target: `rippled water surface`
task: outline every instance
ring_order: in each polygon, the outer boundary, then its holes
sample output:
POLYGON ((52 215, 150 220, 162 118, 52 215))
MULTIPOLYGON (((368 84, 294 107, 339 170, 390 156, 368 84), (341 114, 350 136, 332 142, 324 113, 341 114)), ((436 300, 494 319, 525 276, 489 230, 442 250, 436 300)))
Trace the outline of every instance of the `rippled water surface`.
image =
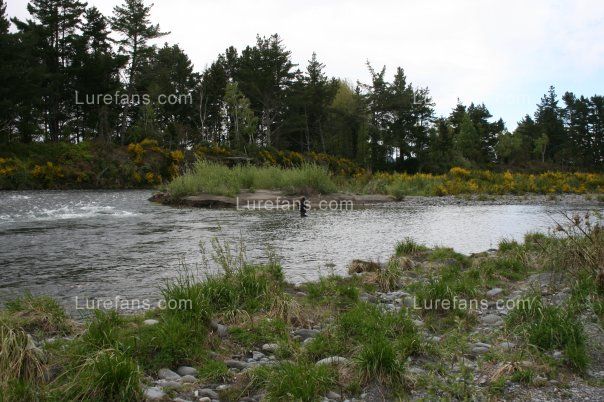
POLYGON ((480 252, 493 247, 503 238, 521 238, 527 231, 546 230, 552 226, 552 209, 533 205, 445 206, 408 206, 404 202, 351 211, 313 211, 308 218, 302 219, 293 211, 248 211, 170 208, 148 202, 151 191, 45 191, 41 192, 0 192, 0 301, 28 291, 57 297, 68 307, 73 306, 75 297, 92 298, 121 296, 127 298, 152 298, 158 296, 158 284, 176 274, 182 260, 193 267, 202 260, 199 242, 209 243, 212 238, 245 243, 248 257, 253 260, 262 258, 269 243, 280 257, 289 281, 312 279, 332 269, 343 273, 352 258, 384 260, 391 254, 397 241, 409 236, 429 245, 446 245, 464 253, 480 252))

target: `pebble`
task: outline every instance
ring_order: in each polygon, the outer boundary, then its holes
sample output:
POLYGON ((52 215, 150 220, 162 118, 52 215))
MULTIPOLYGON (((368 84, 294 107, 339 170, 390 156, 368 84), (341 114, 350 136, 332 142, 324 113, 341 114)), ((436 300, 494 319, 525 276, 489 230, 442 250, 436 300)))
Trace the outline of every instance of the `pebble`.
POLYGON ((166 394, 162 390, 157 387, 149 387, 144 390, 144 395, 145 399, 150 400, 160 400, 165 397, 166 394))
POLYGON ((510 350, 514 348, 516 346, 515 343, 511 342, 508 342, 507 341, 499 343, 499 347, 505 350, 510 350))
POLYGON ((416 319, 414 320, 413 321, 413 322, 416 326, 421 327, 423 327, 425 325, 423 321, 421 320, 416 319))
POLYGON ((257 351, 253 351, 252 354, 252 358, 255 360, 260 360, 265 357, 265 354, 261 352, 257 351))
POLYGON ((197 382, 197 378, 192 375, 183 375, 181 379, 182 383, 193 383, 197 382))
POLYGON ((495 297, 502 293, 503 291, 503 289, 499 288, 494 288, 486 292, 486 295, 489 297, 495 297))
POLYGON ((504 324, 502 319, 499 315, 493 314, 488 314, 486 315, 481 317, 480 320, 484 323, 488 325, 492 325, 495 326, 504 324))
POLYGON ((270 353, 274 353, 278 350, 279 346, 279 345, 275 343, 270 343, 272 344, 264 344, 262 347, 262 351, 270 353))
POLYGON ((186 366, 179 366, 176 371, 179 375, 184 376, 188 375, 192 376, 196 376, 198 374, 198 370, 192 367, 186 366))
MULTIPOLYGON (((230 388, 230 385, 228 384, 222 384, 215 388, 219 391, 223 391, 226 390, 230 388)), ((212 399, 216 399, 218 398, 214 398, 212 399)))
POLYGON ((406 297, 403 299, 403 303, 406 307, 410 308, 413 308, 415 305, 415 299, 412 297, 406 297))
POLYGON ((248 367, 248 364, 244 362, 236 360, 226 360, 225 363, 229 368, 235 368, 240 370, 244 369, 248 367))
POLYGON ((212 399, 208 397, 203 397, 198 399, 199 402, 212 402, 212 399))
POLYGON ((315 364, 318 365, 329 365, 348 364, 349 362, 350 361, 346 358, 338 356, 331 356, 333 357, 328 357, 320 360, 315 364))
POLYGON ((228 327, 219 323, 215 321, 210 322, 210 327, 222 338, 228 336, 228 327))
POLYGON ((159 378, 164 379, 170 381, 177 381, 181 379, 181 376, 171 370, 166 368, 163 368, 158 371, 158 374, 159 378))
POLYGON ((154 325, 159 324, 159 321, 155 319, 146 319, 148 320, 144 320, 143 323, 145 325, 150 326, 154 325))
POLYGON ((474 344, 471 350, 471 354, 478 355, 483 354, 489 351, 491 347, 491 345, 484 343, 479 342, 474 344))
POLYGON ((296 330, 292 333, 296 336, 298 336, 303 340, 313 337, 319 334, 319 331, 314 329, 307 329, 303 328, 301 329, 296 330))
POLYGON ((200 397, 207 397, 210 399, 219 399, 219 397, 218 393, 213 390, 208 388, 205 388, 198 391, 197 394, 200 397))
POLYGON ((428 341, 435 343, 439 343, 441 341, 442 337, 438 336, 432 336, 428 338, 428 341))
POLYGON ((326 395, 326 398, 333 400, 339 400, 341 399, 341 395, 333 391, 329 391, 326 395))

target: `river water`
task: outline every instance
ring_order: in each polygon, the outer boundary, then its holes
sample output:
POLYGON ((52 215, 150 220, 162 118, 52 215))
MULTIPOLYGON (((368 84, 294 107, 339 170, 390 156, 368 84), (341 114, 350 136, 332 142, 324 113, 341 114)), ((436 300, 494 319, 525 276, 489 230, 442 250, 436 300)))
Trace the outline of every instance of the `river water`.
POLYGON ((158 296, 158 288, 164 280, 175 277, 185 263, 193 271, 206 270, 199 244, 204 243, 209 252, 211 239, 245 244, 248 260, 261 261, 266 255, 266 248, 269 244, 281 259, 288 280, 294 282, 309 280, 330 272, 345 273, 347 264, 354 258, 386 261, 392 253, 396 242, 408 236, 428 245, 445 245, 467 254, 494 248, 502 238, 520 239, 528 231, 545 231, 553 225, 551 214, 556 214, 555 208, 536 205, 409 205, 405 202, 386 204, 366 209, 331 211, 312 211, 307 219, 301 219, 295 211, 271 210, 242 211, 222 209, 173 208, 148 202, 151 191, 25 191, 0 193, 0 302, 26 292, 49 295, 58 299, 70 310, 75 306, 76 300, 122 297, 128 299, 152 299, 158 296))

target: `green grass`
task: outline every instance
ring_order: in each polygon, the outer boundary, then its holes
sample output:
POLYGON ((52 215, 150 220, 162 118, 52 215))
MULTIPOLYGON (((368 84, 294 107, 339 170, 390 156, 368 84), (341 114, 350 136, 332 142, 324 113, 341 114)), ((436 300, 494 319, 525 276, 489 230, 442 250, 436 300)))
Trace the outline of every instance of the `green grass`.
POLYGON ((75 368, 75 373, 72 380, 59 389, 61 398, 69 400, 94 400, 115 402, 129 400, 140 400, 142 396, 140 385, 141 377, 141 372, 136 362, 124 352, 114 349, 105 349, 87 356, 81 365, 75 368))
POLYGON ((585 347, 586 340, 583 326, 571 309, 544 304, 539 297, 522 300, 515 309, 507 316, 506 323, 508 328, 525 336, 528 343, 544 351, 563 350, 567 361, 571 367, 580 371, 585 369, 588 363, 588 359, 585 347))
POLYGON ((362 378, 365 383, 375 380, 386 384, 397 385, 401 382, 404 371, 404 360, 400 359, 392 342, 382 335, 378 334, 373 338, 369 339, 368 342, 363 345, 361 350, 356 359, 362 378))
POLYGON ((330 302, 340 306, 345 306, 353 304, 359 300, 360 290, 360 284, 356 277, 348 278, 332 275, 333 276, 321 277, 318 281, 306 283, 304 287, 308 295, 308 299, 314 303, 323 303, 330 302))
MULTIPOLYGON (((423 311, 425 313, 465 313, 464 306, 459 303, 455 303, 455 301, 474 299, 480 292, 481 282, 479 271, 473 270, 463 270, 459 265, 455 264, 446 266, 441 270, 440 274, 430 277, 427 282, 419 282, 410 287, 415 291, 417 304, 423 308, 428 309, 423 311), (447 301, 449 305, 444 305, 442 301, 447 301)), ((451 255, 450 251, 446 251, 447 255, 451 255)))
POLYGON ((17 401, 22 400, 26 400, 35 395, 37 390, 42 382, 43 374, 43 358, 36 349, 30 348, 31 344, 26 332, 19 327, 15 327, 1 319, 0 321, 0 396, 6 395, 7 401, 12 400, 17 401))
POLYGON ((302 401, 307 402, 321 400, 323 395, 327 393, 336 383, 337 379, 337 374, 332 367, 324 365, 318 366, 311 362, 284 362, 272 367, 264 367, 254 370, 253 375, 253 383, 257 386, 266 389, 266 393, 265 397, 267 401, 302 401))
POLYGON ((430 253, 428 257, 429 261, 440 261, 453 262, 453 264, 458 264, 463 267, 468 265, 469 260, 468 257, 456 252, 452 248, 440 247, 435 247, 430 253))
POLYGON ((520 280, 526 277, 529 271, 525 264, 518 257, 505 255, 506 256, 500 256, 484 260, 480 265, 480 269, 486 276, 491 278, 499 276, 514 281, 520 280))
POLYGON ((406 256, 415 254, 421 252, 429 250, 427 247, 418 243, 410 237, 408 237, 396 244, 395 251, 396 256, 406 256))
POLYGON ((232 327, 228 330, 232 339, 240 345, 250 348, 254 347, 259 348, 265 343, 276 343, 286 341, 289 333, 287 324, 283 320, 277 319, 271 319, 265 318, 251 322, 247 322, 241 325, 232 327))
POLYGON ((202 160, 198 160, 188 172, 172 180, 168 185, 168 191, 172 196, 177 198, 202 193, 229 196, 234 196, 244 189, 252 190, 259 189, 281 190, 289 194, 301 194, 312 192, 327 194, 337 191, 337 187, 328 170, 317 165, 310 164, 288 169, 276 167, 240 166, 230 168, 226 166, 202 160))
POLYGON ((62 308, 55 300, 45 296, 35 297, 28 293, 22 297, 6 302, 6 311, 18 326, 22 327, 26 332, 30 333, 39 338, 46 338, 52 336, 63 336, 71 334, 74 329, 74 325, 62 308))

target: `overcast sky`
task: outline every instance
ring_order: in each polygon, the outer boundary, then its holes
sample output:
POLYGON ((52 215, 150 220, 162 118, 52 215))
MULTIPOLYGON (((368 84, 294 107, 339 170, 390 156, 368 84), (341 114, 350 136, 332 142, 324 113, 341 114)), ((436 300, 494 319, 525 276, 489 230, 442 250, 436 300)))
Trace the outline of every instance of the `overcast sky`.
MULTIPOLYGON (((376 69, 386 64, 390 78, 398 65, 404 67, 409 81, 420 86, 428 86, 435 101, 438 114, 447 115, 459 98, 464 102, 485 103, 495 117, 502 117, 510 130, 514 129, 518 120, 526 113, 532 114, 538 101, 550 85, 554 85, 560 95, 566 90, 585 95, 604 94, 604 0, 549 1, 545 0, 372 0, 156 0, 151 17, 170 35, 160 41, 179 44, 191 58, 197 70, 201 71, 230 44, 240 49, 254 43, 256 34, 265 35, 279 33, 295 61, 303 69, 314 50, 325 65, 328 75, 366 83, 370 80, 365 64, 368 59, 376 69)), ((26 0, 7 0, 9 16, 27 17, 26 0)), ((96 6, 108 16, 119 0, 89 0, 87 4, 96 6)))

